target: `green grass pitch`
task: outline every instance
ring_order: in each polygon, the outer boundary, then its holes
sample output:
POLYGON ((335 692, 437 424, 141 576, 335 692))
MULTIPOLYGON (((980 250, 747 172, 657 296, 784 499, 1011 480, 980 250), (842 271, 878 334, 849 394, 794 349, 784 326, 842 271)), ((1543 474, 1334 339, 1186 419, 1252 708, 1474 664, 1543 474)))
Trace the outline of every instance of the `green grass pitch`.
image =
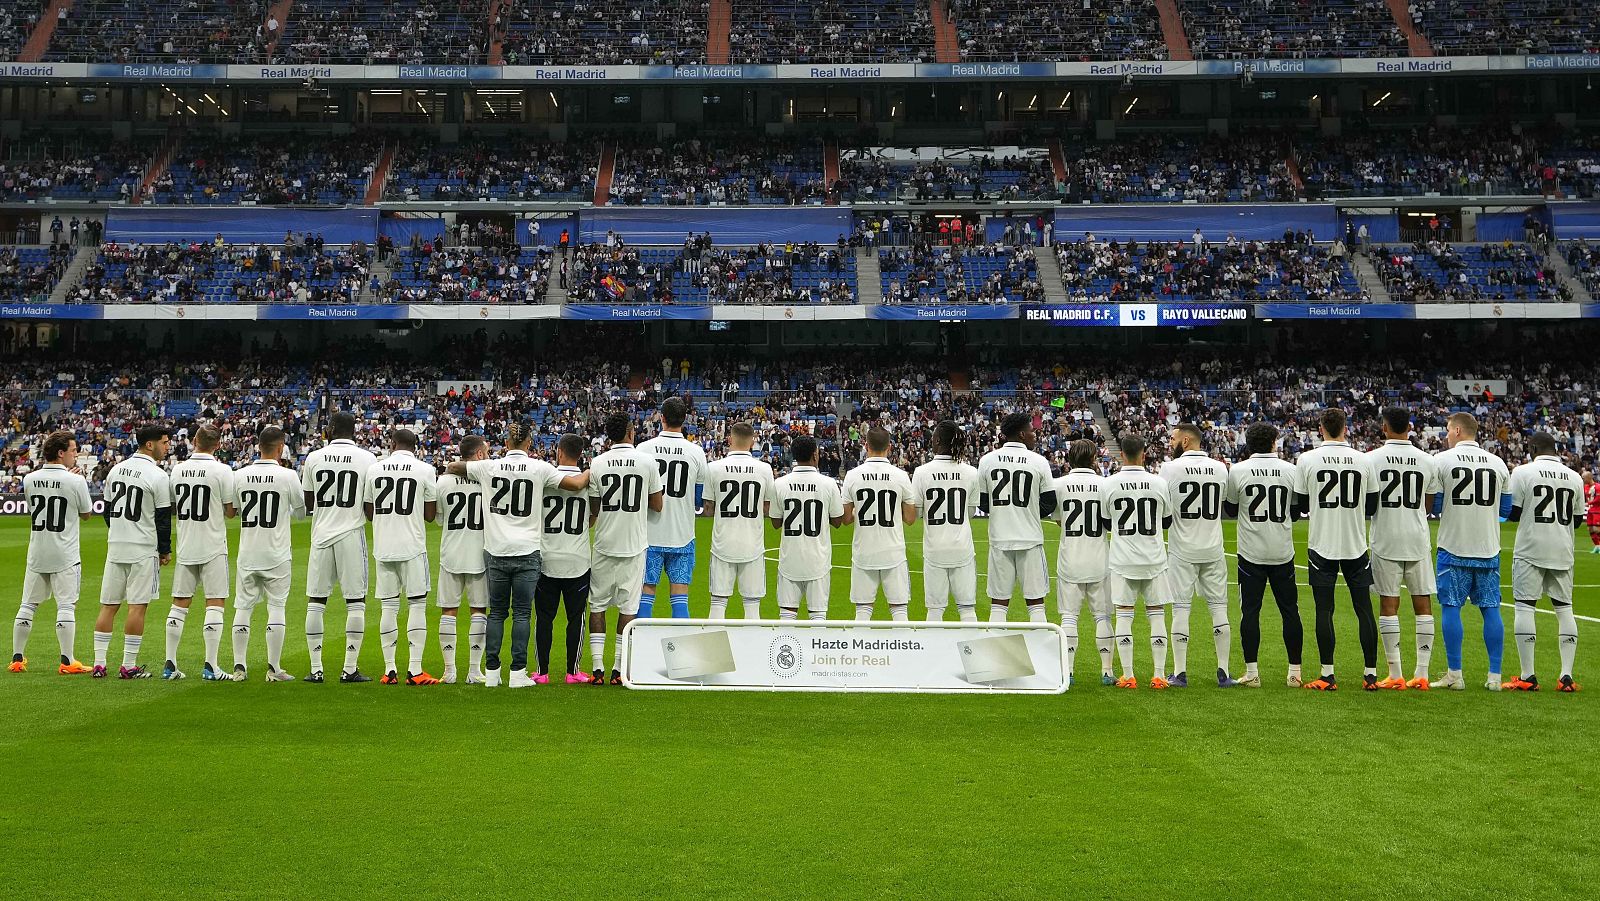
MULTIPOLYGON (((1353 689, 1360 665, 1353 615, 1341 608, 1339 663, 1347 688, 1330 696, 1286 688, 1277 613, 1269 601, 1263 617, 1263 690, 1216 690, 1204 604, 1196 606, 1190 668, 1196 688, 1162 693, 1101 688, 1092 642, 1078 654, 1078 687, 1062 697, 655 692, 559 685, 524 690, 201 682, 199 616, 191 617, 181 654, 188 681, 124 683, 54 675, 53 607, 41 609, 28 674, 0 674, 6 776, 0 798, 0 881, 12 897, 191 897, 414 898, 569 896, 581 898, 926 897, 1581 897, 1600 875, 1592 834, 1600 696, 1487 694, 1477 613, 1466 613, 1468 692, 1364 693, 1353 689)), ((0 522, 1 607, 7 624, 19 600, 28 526, 19 516, 0 522)), ((284 665, 298 675, 307 671, 302 621, 307 526, 300 523, 284 665)), ((104 549, 104 525, 87 522, 79 648, 87 656, 104 549)), ((1578 614, 1600 617, 1600 564, 1579 533, 1578 614)), ((1554 682, 1554 617, 1540 614, 1539 673, 1554 682)), ((143 660, 159 666, 166 601, 152 607, 143 660)), ((1580 620, 1579 682, 1600 641, 1600 620, 1580 620)), ((702 522, 694 611, 704 614, 707 523, 702 522)), ((832 614, 848 617, 848 570, 835 570, 832 614)), ((1309 591, 1301 588, 1308 674, 1316 661, 1309 591)), ((372 608, 362 668, 376 675, 381 661, 372 608)), ((264 611, 257 609, 251 656, 259 679, 264 611)), ((911 533, 914 596, 920 595, 917 528, 911 533)), ((835 563, 848 565, 848 530, 838 531, 835 563)), ((1414 655, 1408 612, 1402 646, 1408 672, 1414 655)), ((1507 608, 1506 672, 1517 669, 1507 608)), ((427 668, 439 672, 438 648, 430 631, 427 668)), ((1148 673, 1148 643, 1139 638, 1140 678, 1148 673)), ((336 602, 327 621, 336 632, 344 614, 336 602)))

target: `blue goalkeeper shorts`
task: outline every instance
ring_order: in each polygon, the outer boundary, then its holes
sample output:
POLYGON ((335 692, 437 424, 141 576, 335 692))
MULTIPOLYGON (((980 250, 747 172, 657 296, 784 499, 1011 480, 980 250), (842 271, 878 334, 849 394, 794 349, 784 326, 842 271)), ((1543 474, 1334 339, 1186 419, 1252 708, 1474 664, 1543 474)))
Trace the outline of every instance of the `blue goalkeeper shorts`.
POLYGON ((689 584, 692 580, 695 563, 695 542, 691 541, 687 545, 677 548, 649 547, 646 554, 644 583, 648 585, 657 585, 661 580, 664 571, 668 584, 689 584))
POLYGON ((1458 558, 1441 550, 1438 555, 1437 580, 1437 594, 1440 605, 1448 607, 1461 607, 1468 603, 1481 608, 1493 608, 1499 605, 1501 598, 1501 587, 1498 557, 1485 560, 1458 558))

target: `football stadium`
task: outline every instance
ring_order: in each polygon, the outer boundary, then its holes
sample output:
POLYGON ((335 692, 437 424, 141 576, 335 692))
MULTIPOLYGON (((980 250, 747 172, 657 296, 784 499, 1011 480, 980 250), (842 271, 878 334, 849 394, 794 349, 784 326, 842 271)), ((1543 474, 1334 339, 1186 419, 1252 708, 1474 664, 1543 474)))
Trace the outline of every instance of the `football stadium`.
POLYGON ((572 0, 0 0, 0 606, 11 625, 0 744, 11 764, 0 809, 0 882, 17 898, 515 897, 524 890, 619 898, 1590 897, 1594 764, 1582 750, 1600 730, 1591 673, 1600 612, 1600 14, 1582 0, 642 0, 628 5, 572 0))

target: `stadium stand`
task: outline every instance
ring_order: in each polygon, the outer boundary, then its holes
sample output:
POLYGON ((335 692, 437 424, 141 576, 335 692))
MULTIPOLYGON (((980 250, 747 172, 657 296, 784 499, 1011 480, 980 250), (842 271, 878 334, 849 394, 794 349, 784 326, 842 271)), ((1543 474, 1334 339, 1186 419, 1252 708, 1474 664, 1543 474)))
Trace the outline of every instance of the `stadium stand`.
POLYGON ((1062 143, 1067 175, 1065 198, 1068 203, 1287 201, 1295 199, 1295 185, 1286 167, 1281 139, 1266 133, 1246 133, 1236 136, 1135 135, 1109 142, 1096 142, 1080 139, 1062 143))
POLYGON ((1010 246, 997 242, 973 247, 940 246, 924 243, 908 248, 886 248, 879 251, 886 303, 925 302, 948 303, 1003 303, 1040 302, 1045 296, 1039 282, 1034 248, 1010 246))
POLYGON ((6 0, 0 3, 0 54, 5 59, 19 59, 19 53, 23 47, 31 30, 38 21, 42 8, 38 0, 6 0))
POLYGON ((262 0, 189 0, 175 4, 143 0, 77 0, 56 27, 46 59, 58 61, 106 62, 169 62, 242 63, 263 61, 263 53, 268 37, 264 27, 268 5, 262 0))
POLYGON ((624 14, 615 8, 582 0, 514 0, 502 8, 493 33, 503 44, 504 62, 513 65, 579 64, 636 64, 677 65, 704 62, 709 3, 704 0, 649 0, 629 5, 624 14))
POLYGON ((111 201, 130 199, 137 191, 156 146, 154 141, 142 138, 121 141, 101 132, 82 130, 68 133, 34 133, 7 143, 7 158, 0 167, 0 196, 11 201, 50 198, 61 200, 111 201))
POLYGON ((774 0, 768 3, 735 3, 729 40, 733 63, 850 63, 933 62, 932 28, 928 6, 918 0, 774 0))
POLYGON ((10 302, 25 301, 39 302, 48 297, 59 281, 72 257, 72 250, 67 244, 53 244, 45 247, 24 247, 6 246, 0 247, 0 299, 10 302))
POLYGON ((315 236, 277 246, 263 245, 240 246, 225 244, 220 236, 212 243, 149 245, 105 245, 69 298, 82 303, 307 303, 352 302, 360 296, 369 274, 370 252, 363 246, 328 248, 315 236))
POLYGON ((550 247, 521 248, 516 246, 483 248, 447 247, 441 243, 425 242, 421 251, 403 250, 390 267, 391 279, 377 289, 377 297, 387 302, 428 303, 542 303, 548 286, 552 259, 550 247))
POLYGON ((308 204, 343 205, 361 201, 384 142, 380 135, 314 136, 299 134, 264 134, 245 139, 189 139, 179 148, 167 168, 151 185, 151 202, 163 204, 308 204))
MULTIPOLYGON (((1431 192, 1448 195, 1477 194, 1541 194, 1541 173, 1537 165, 1539 140, 1534 134, 1516 134, 1501 128, 1478 129, 1426 128, 1356 133, 1329 140, 1296 139, 1293 150, 1309 197, 1413 196, 1431 192)), ((1576 147, 1571 141, 1557 137, 1548 145, 1576 147)))
POLYGON ((1377 246, 1372 253, 1379 274, 1393 299, 1405 302, 1454 301, 1553 301, 1570 299, 1542 254, 1532 246, 1507 242, 1502 244, 1456 245, 1434 240, 1406 247, 1377 246))
POLYGON ((577 249, 569 298, 579 302, 731 303, 855 303, 859 297, 855 255, 846 246, 827 246, 814 243, 744 247, 716 247, 709 235, 692 236, 679 248, 633 247, 621 242, 585 245, 577 249))
POLYGON ((1190 46, 1196 58, 1242 59, 1286 57, 1358 57, 1407 55, 1407 40, 1384 0, 1194 0, 1181 0, 1180 6, 1190 46))
POLYGON ((661 144, 629 143, 619 151, 610 188, 610 201, 630 205, 759 205, 821 203, 826 195, 822 179, 822 148, 820 142, 777 139, 720 139, 712 141, 689 139, 661 144))
POLYGON ((1046 199, 1054 196, 1053 173, 1048 159, 1040 149, 1010 146, 989 148, 887 147, 879 146, 841 152, 840 179, 835 188, 842 199, 859 202, 890 200, 995 200, 1046 199))
POLYGON ((1116 59, 1166 59, 1167 53, 1155 0, 1074 0, 1070 2, 1039 4, 1016 0, 955 0, 949 5, 958 24, 961 59, 977 61, 1022 61, 1029 60, 1078 61, 1116 59))
POLYGON ((549 142, 517 137, 476 138, 452 144, 407 136, 398 141, 398 148, 385 189, 386 200, 592 200, 600 151, 598 144, 591 141, 549 142))
POLYGON ((1343 244, 1319 245, 1302 241, 1240 241, 1230 234, 1223 241, 1123 243, 1084 239, 1058 243, 1056 249, 1064 285, 1071 300, 1100 302, 1145 299, 1188 301, 1231 299, 1278 301, 1353 301, 1366 299, 1344 255, 1343 244))
POLYGON ((1600 296, 1600 246, 1583 240, 1562 243, 1560 250, 1568 264, 1592 296, 1600 296))
POLYGON ((1432 2, 1409 4, 1414 23, 1428 35, 1435 50, 1441 54, 1470 55, 1530 54, 1588 54, 1600 52, 1600 27, 1592 4, 1575 0, 1436 0, 1432 2))
POLYGON ((483 63, 486 46, 484 28, 487 17, 483 0, 388 0, 378 4, 349 3, 338 0, 297 0, 277 44, 274 61, 297 63, 456 63, 483 63))

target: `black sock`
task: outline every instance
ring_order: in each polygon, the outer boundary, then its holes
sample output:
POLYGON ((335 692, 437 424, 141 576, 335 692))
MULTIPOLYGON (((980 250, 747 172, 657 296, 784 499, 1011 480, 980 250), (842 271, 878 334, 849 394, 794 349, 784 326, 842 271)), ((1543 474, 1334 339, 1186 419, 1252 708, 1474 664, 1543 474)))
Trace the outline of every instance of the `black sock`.
POLYGON ((1335 638, 1334 623, 1335 602, 1334 598, 1335 590, 1333 585, 1316 585, 1311 588, 1316 611, 1316 620, 1315 629, 1320 661, 1325 668, 1334 665, 1335 638))

